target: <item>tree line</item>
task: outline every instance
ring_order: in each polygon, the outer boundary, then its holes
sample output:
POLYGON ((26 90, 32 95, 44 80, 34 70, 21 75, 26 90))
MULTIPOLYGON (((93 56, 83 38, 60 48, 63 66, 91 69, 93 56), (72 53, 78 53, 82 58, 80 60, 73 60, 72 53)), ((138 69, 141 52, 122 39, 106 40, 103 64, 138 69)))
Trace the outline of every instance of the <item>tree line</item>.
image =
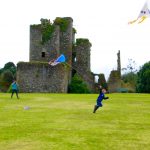
MULTIPOLYGON (((137 71, 135 66, 135 62, 131 60, 130 58, 129 63, 126 68, 123 68, 124 71, 126 71, 121 77, 122 82, 122 86, 128 88, 129 90, 128 92, 148 93, 150 93, 150 61, 145 63, 144 65, 140 67, 139 71, 137 71)), ((15 78, 16 80, 16 74, 17 68, 13 62, 9 62, 5 64, 3 68, 0 68, 0 91, 2 92, 6 92, 13 81, 15 78)), ((75 76, 69 86, 69 92, 72 93, 87 93, 91 92, 87 89, 87 87, 79 76, 75 76)), ((107 84, 105 80, 102 81, 106 83, 101 83, 104 84, 107 88, 106 84, 107 84)))
POLYGON ((130 58, 128 64, 126 68, 124 68, 122 69, 126 71, 121 77, 121 78, 123 82, 123 84, 127 86, 131 92, 144 93, 150 93, 150 61, 145 63, 143 66, 142 65, 138 71, 137 71, 136 67, 134 66, 136 66, 135 61, 134 61, 131 59, 130 58))

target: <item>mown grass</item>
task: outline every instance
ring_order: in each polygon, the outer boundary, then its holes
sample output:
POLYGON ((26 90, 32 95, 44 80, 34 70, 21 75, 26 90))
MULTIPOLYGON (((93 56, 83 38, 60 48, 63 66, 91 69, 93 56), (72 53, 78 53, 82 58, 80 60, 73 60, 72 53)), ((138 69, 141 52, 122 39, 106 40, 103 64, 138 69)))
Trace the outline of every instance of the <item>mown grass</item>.
POLYGON ((70 94, 20 94, 20 99, 18 100, 14 94, 14 99, 10 99, 10 94, 0 94, 0 150, 71 150, 140 150, 150 150, 150 94, 109 94, 110 99, 106 101, 103 101, 103 107, 98 110, 96 114, 92 113, 97 95, 95 94, 80 95, 70 94), (30 106, 29 110, 24 109, 25 106, 30 106))

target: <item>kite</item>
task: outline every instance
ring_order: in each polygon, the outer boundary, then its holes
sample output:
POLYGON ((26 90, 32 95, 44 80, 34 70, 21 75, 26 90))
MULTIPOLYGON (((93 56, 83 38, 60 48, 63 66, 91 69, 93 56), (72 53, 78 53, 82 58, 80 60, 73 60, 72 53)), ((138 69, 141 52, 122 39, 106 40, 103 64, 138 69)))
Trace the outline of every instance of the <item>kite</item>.
POLYGON ((148 7, 148 3, 146 2, 143 7, 142 10, 141 10, 139 15, 136 20, 131 21, 127 24, 132 24, 136 22, 141 23, 147 18, 150 17, 150 9, 148 7))
POLYGON ((66 61, 66 59, 64 55, 62 53, 57 59, 49 61, 48 64, 52 66, 54 66, 60 63, 62 63, 66 61))
MULTIPOLYGON (((66 60, 65 56, 62 54, 56 59, 54 59, 48 62, 48 64, 52 66, 56 66, 57 64, 66 62, 66 65, 71 68, 75 70, 78 74, 80 76, 82 77, 80 78, 85 78, 85 75, 84 77, 82 73, 80 73, 80 69, 74 66, 74 67, 71 65, 67 63, 66 60)), ((93 82, 93 78, 91 81, 91 79, 86 77, 87 81, 88 80, 93 82)))

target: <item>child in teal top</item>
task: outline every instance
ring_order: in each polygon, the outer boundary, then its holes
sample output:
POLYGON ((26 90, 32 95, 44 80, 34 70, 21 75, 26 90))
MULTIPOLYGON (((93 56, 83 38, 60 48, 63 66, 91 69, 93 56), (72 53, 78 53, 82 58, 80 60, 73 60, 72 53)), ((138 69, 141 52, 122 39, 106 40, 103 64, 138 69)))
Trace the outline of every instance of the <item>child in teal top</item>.
POLYGON ((17 84, 15 80, 14 80, 12 84, 11 85, 12 91, 11 98, 12 98, 14 93, 16 93, 17 98, 19 99, 18 94, 19 89, 17 84))

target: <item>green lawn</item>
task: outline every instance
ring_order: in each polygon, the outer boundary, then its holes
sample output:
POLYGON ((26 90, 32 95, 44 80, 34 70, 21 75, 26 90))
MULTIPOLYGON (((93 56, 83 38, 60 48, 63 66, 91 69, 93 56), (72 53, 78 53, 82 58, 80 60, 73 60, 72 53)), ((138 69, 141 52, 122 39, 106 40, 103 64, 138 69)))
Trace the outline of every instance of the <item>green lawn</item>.
POLYGON ((14 94, 14 99, 10 99, 10 94, 1 94, 0 95, 0 150, 150 150, 150 94, 109 94, 110 99, 103 102, 103 107, 98 110, 96 114, 92 113, 97 95, 95 94, 76 95, 70 94, 20 94, 20 99, 18 100, 14 94), (29 110, 24 109, 25 106, 30 106, 29 110))

